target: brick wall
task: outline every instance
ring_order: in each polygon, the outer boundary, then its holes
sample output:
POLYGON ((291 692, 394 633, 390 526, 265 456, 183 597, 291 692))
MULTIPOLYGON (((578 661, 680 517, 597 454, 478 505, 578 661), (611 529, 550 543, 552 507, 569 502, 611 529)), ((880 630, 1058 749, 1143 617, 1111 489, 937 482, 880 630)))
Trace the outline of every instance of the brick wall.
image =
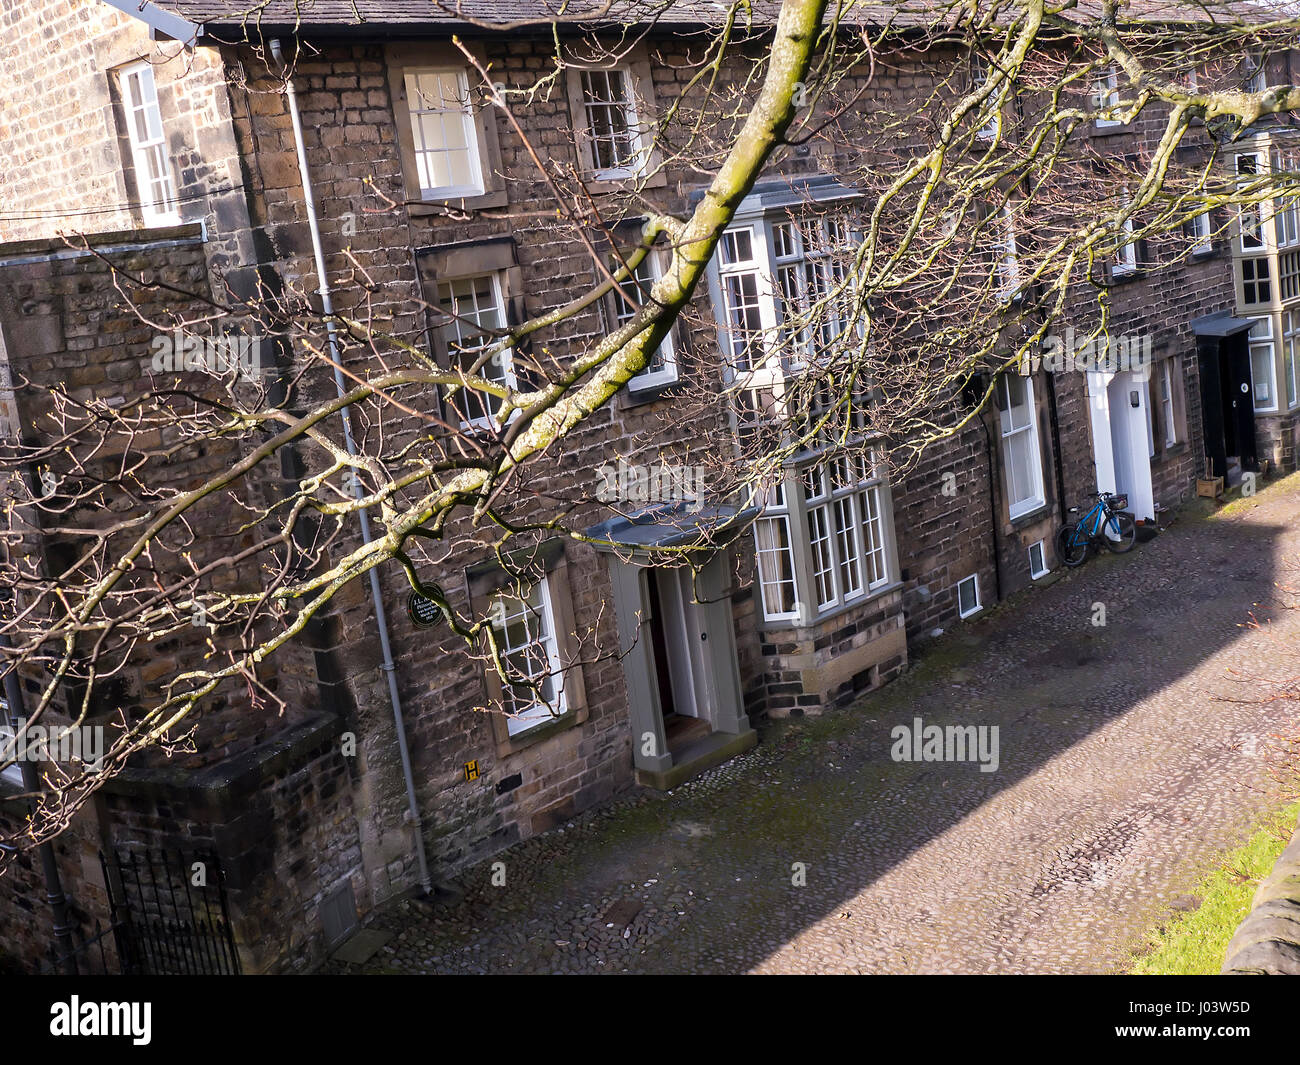
MULTIPOLYGON (((101 848, 215 848, 227 873, 237 941, 249 972, 319 955, 322 945, 317 909, 322 897, 346 880, 367 909, 374 899, 360 862, 361 833, 353 804, 362 773, 338 743, 348 707, 321 695, 337 637, 326 624, 267 664, 261 678, 286 701, 284 712, 252 704, 237 683, 206 699, 186 723, 194 725, 193 751, 168 758, 145 752, 105 787, 55 843, 60 873, 82 933, 109 916, 96 852, 101 848)), ((5 407, 5 432, 37 439, 52 432, 46 388, 59 383, 73 400, 131 402, 149 395, 153 325, 197 318, 207 311, 209 263, 199 226, 184 226, 160 232, 103 234, 93 239, 97 254, 73 254, 61 240, 0 245, 0 315, 6 376, 19 384, 5 407), (135 312, 123 305, 114 277, 131 296, 135 312), (153 284, 133 288, 129 277, 143 277, 153 284)), ((8 863, 0 882, 0 951, 35 967, 49 942, 50 918, 38 856, 27 853, 8 863)), ((147 705, 160 696, 160 683, 202 658, 206 631, 195 627, 139 650, 95 702, 105 712, 147 705)), ((179 451, 168 463, 150 465, 149 487, 163 493, 188 489, 240 457, 232 445, 179 451)), ((190 514, 195 527, 214 533, 228 529, 226 504, 216 497, 190 514)), ((107 513, 91 505, 62 515, 72 527, 102 525, 107 513)), ((205 539, 193 545, 196 561, 220 557, 225 539, 205 539)), ((254 569, 227 575, 226 587, 257 587, 254 569)), ((0 803, 0 815, 10 826, 26 809, 11 800, 0 803)), ((25 549, 42 554, 49 542, 33 540, 25 549)), ((34 678, 24 679, 30 697, 40 690, 34 678)), ((262 482, 254 475, 248 486, 255 498, 262 482)))

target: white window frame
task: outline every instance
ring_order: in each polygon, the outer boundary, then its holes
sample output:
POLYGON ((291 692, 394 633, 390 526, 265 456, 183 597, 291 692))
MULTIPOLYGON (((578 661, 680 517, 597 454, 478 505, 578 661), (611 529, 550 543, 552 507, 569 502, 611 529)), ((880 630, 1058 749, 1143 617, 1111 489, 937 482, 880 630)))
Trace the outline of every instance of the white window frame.
MULTIPOLYGON (((620 284, 614 294, 614 330, 620 328, 634 317, 641 304, 640 298, 635 305, 626 297, 629 290, 642 298, 647 298, 652 285, 662 277, 664 269, 663 254, 658 248, 651 248, 638 265, 632 276, 620 284)), ((671 327, 661 341, 647 368, 631 378, 628 383, 629 389, 635 391, 661 387, 678 381, 677 355, 671 327), (660 362, 658 367, 652 366, 655 361, 660 362)), ((622 262, 612 265, 615 271, 623 266, 622 262)))
POLYGON ((1255 412, 1275 412, 1279 409, 1276 376, 1276 352, 1273 331, 1273 315, 1269 315, 1254 319, 1256 325, 1267 326, 1267 331, 1256 334, 1254 325, 1248 333, 1248 344, 1250 368, 1252 383, 1252 399, 1255 412), (1261 406, 1256 371, 1257 352, 1267 352, 1266 362, 1269 372, 1267 387, 1271 403, 1261 406))
MULTIPOLYGON (((1300 245, 1300 207, 1294 197, 1273 200, 1273 214, 1275 247, 1279 249, 1289 249, 1300 245)), ((1272 169, 1273 175, 1289 173, 1300 173, 1300 151, 1293 147, 1276 147, 1271 155, 1272 169)))
POLYGON ((1045 502, 1040 440, 1038 430, 1038 422, 1032 377, 1008 372, 1002 375, 997 386, 999 398, 1005 395, 1007 411, 1003 411, 1000 404, 996 404, 1001 447, 1001 454, 1007 486, 1008 516, 1012 520, 1043 507, 1045 502), (1011 501, 1011 461, 1008 440, 1028 433, 1028 452, 1032 469, 1027 472, 1035 494, 1017 503, 1011 501), (1024 381, 1028 420, 1025 426, 1007 428, 1004 423, 1004 416, 1009 415, 1011 407, 1010 383, 1012 379, 1024 381))
MULTIPOLYGON (((4 752, 13 741, 17 731, 16 719, 11 718, 8 701, 0 696, 0 753, 4 752)), ((22 767, 16 759, 13 764, 6 766, 0 773, 0 780, 4 780, 14 784, 23 785, 22 767)))
POLYGON ((1001 252, 998 265, 999 285, 998 291, 999 299, 1005 303, 1014 302, 1021 294, 1021 275, 1016 234, 1014 211, 1009 200, 1003 204, 1000 213, 1000 221, 1002 229, 1001 252))
POLYGON ((851 453, 787 471, 781 482, 767 494, 766 504, 755 525, 770 522, 762 536, 755 530, 760 605, 765 621, 811 621, 872 597, 895 582, 891 534, 885 502, 886 487, 877 458, 851 453), (801 564, 801 555, 792 537, 797 528, 807 547, 807 570, 801 564), (770 609, 771 604, 792 603, 788 609, 770 609), (774 540, 766 531, 769 527, 778 531, 774 540), (809 494, 809 483, 815 484, 815 494, 809 494), (784 544, 778 544, 784 530, 784 544))
POLYGON ((1046 575, 1051 571, 1047 563, 1046 546, 1044 539, 1040 539, 1028 547, 1027 554, 1029 559, 1031 579, 1038 579, 1046 575), (1039 567, 1035 568, 1034 559, 1035 549, 1038 553, 1039 567))
POLYGON ((1111 128, 1126 125, 1122 119, 1100 117, 1101 112, 1115 109, 1120 106, 1119 72, 1117 66, 1112 65, 1096 73, 1093 81, 1092 98, 1094 113, 1094 123, 1097 128, 1111 128))
MULTIPOLYGON (((1238 246, 1243 256, 1257 255, 1268 247, 1262 201, 1253 204, 1239 203, 1237 207, 1237 234, 1238 246), (1246 226, 1246 214, 1249 210, 1254 213, 1253 225, 1246 226), (1247 240, 1248 228, 1256 234, 1248 244, 1247 240)), ((1243 189, 1262 176, 1262 167, 1263 153, 1259 151, 1239 152, 1235 158, 1235 162, 1238 190, 1243 189), (1242 180, 1242 162, 1247 159, 1253 160, 1248 180, 1242 180)))
POLYGON ((403 68, 401 72, 405 83, 408 115, 413 140, 414 162, 422 200, 436 200, 481 196, 485 191, 483 168, 479 150, 479 133, 473 107, 467 69, 451 66, 416 66, 403 68), (468 184, 438 186, 426 183, 419 175, 422 168, 432 182, 433 177, 432 156, 448 155, 464 151, 473 180, 468 184), (440 103, 447 104, 441 93, 441 79, 447 75, 455 76, 461 107, 425 106, 429 99, 420 88, 420 78, 431 77, 438 79, 440 103), (443 147, 428 147, 425 142, 423 119, 437 118, 444 134, 443 147), (446 148, 447 123, 452 121, 458 121, 465 146, 446 148))
POLYGON ((798 570, 792 537, 792 518, 786 503, 786 485, 783 479, 767 491, 762 512, 755 522, 755 541, 760 607, 765 621, 799 621, 801 606, 798 570), (781 607, 788 601, 788 608, 781 607))
POLYGON ((1193 256, 1207 254, 1213 250, 1210 215, 1208 211, 1204 211, 1192 216, 1188 223, 1191 236, 1194 240, 1188 252, 1193 256))
MULTIPOLYGON (((794 298, 799 304, 797 317, 837 286, 847 282, 844 268, 823 249, 839 238, 852 242, 858 237, 843 220, 830 216, 805 218, 796 223, 787 213, 779 212, 733 224, 723 233, 715 260, 721 304, 724 357, 729 370, 749 388, 773 387, 779 395, 787 372, 803 368, 809 346, 822 340, 802 331, 798 338, 785 335, 782 309, 793 293, 784 283, 792 281, 794 298), (746 319, 744 338, 735 327, 737 310, 757 313, 757 328, 750 338, 751 323, 746 319), (802 228, 814 224, 819 228, 818 239, 826 245, 808 248, 802 228), (741 241, 748 241, 749 257, 740 258, 741 241), (823 291, 810 295, 809 280, 823 291), (752 282, 742 293, 738 286, 745 280, 752 282), (743 364, 737 361, 743 352, 748 357, 743 364), (832 231, 840 225, 842 233, 832 231)), ((845 335, 849 315, 845 310, 835 337, 845 335)))
MULTIPOLYGON (((497 313, 503 327, 508 321, 504 287, 500 271, 488 271, 483 273, 440 279, 437 284, 438 304, 440 309, 444 307, 443 285, 454 287, 457 283, 473 283, 486 278, 490 279, 497 313)), ((502 371, 501 383, 510 390, 516 388, 517 380, 513 369, 512 350, 508 345, 494 356, 500 363, 502 371)), ((450 328, 461 329, 461 324, 458 319, 452 318, 438 327, 447 350, 450 368, 455 369, 462 362, 448 340, 446 331, 450 328)), ((493 413, 460 420, 460 428, 500 428, 500 423, 493 413)), ((475 402, 487 399, 487 394, 461 389, 452 403, 457 404, 468 398, 475 402)), ((493 378, 480 371, 479 376, 493 378)), ((486 346, 495 342, 490 337, 486 346)), ((452 307, 446 309, 454 311, 459 308, 452 307)), ((512 417, 520 412, 514 411, 512 417)))
POLYGON ((955 586, 955 594, 959 618, 964 620, 977 614, 983 609, 981 600, 978 573, 960 579, 955 586), (968 584, 974 589, 974 604, 971 608, 963 610, 961 606, 961 588, 968 584))
POLYGON ((751 223, 730 226, 721 236, 716 260, 721 301, 717 311, 725 316, 722 328, 725 339, 724 359, 728 368, 750 388, 776 384, 781 378, 779 363, 775 363, 775 344, 773 339, 777 326, 773 273, 769 265, 774 257, 768 247, 768 226, 760 219, 751 223))
POLYGON ((171 160, 168 150, 152 65, 145 60, 122 68, 119 74, 121 95, 141 215, 146 225, 152 227, 180 224, 180 213, 177 189, 171 160), (139 87, 140 105, 134 103, 133 84, 139 87), (143 138, 137 125, 137 118, 142 119, 147 134, 143 138))
POLYGON ((1134 234, 1135 224, 1131 215, 1124 220, 1122 227, 1126 239, 1118 248, 1114 257, 1111 268, 1112 277, 1126 277, 1138 272, 1138 247, 1134 234))
MULTIPOLYGON (((508 590, 499 591, 492 596, 490 610, 492 624, 502 642, 501 653, 503 658, 540 644, 545 655, 547 674, 539 673, 531 679, 549 674, 554 688, 553 706, 536 698, 525 710, 506 716, 507 733, 512 738, 548 722, 556 720, 568 710, 565 691, 563 665, 561 658, 548 577, 544 576, 529 589, 526 597, 521 599, 508 590), (506 644, 505 622, 515 616, 529 619, 526 625, 530 641, 515 648, 506 644), (506 615, 504 603, 507 599, 512 603, 520 604, 524 609, 517 614, 506 615), (535 592, 538 600, 536 607, 529 603, 535 592), (533 623, 539 624, 539 630, 534 636, 533 623)), ((514 704, 511 686, 503 683, 502 696, 503 705, 514 704)))
MULTIPOLYGON (((976 136, 982 140, 993 140, 997 134, 1001 116, 1001 112, 996 97, 992 97, 985 100, 985 106, 992 105, 994 108, 986 124, 976 131, 976 136)), ((972 91, 978 91, 986 85, 989 79, 989 67, 983 56, 975 54, 972 76, 972 91)))
POLYGON ((582 146, 588 173, 597 181, 623 180, 637 176, 645 170, 650 146, 640 123, 636 93, 636 76, 630 64, 621 64, 611 67, 581 68, 576 71, 578 80, 578 95, 581 105, 582 146), (610 166, 601 166, 597 150, 597 142, 603 138, 597 135, 592 119, 593 108, 606 108, 612 111, 621 110, 629 144, 629 157, 625 162, 610 166), (609 86, 613 74, 619 75, 623 81, 624 99, 589 101, 588 96, 589 86, 594 86, 593 75, 604 75, 609 86))
POLYGON ((1267 87, 1267 75, 1265 58, 1261 52, 1250 52, 1247 57, 1247 61, 1251 66, 1245 82, 1245 91, 1252 93, 1263 92, 1267 87))
POLYGON ((1284 311, 1282 315, 1282 351, 1288 408, 1293 408, 1300 403, 1300 350, 1300 308, 1284 311))
POLYGON ((1177 444, 1177 427, 1175 423, 1175 411, 1172 364, 1172 358, 1166 358, 1161 364, 1159 395, 1164 434, 1164 445, 1166 449, 1177 444))

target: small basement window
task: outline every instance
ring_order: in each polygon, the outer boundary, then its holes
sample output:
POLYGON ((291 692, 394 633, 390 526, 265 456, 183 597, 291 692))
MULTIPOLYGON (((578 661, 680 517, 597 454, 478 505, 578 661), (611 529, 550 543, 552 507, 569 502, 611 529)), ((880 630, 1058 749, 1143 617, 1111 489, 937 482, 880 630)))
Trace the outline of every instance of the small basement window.
POLYGON ((1037 579, 1047 574, 1049 569, 1045 561, 1044 541, 1040 540, 1030 546, 1028 550, 1031 577, 1037 579))
POLYGON ((978 575, 974 574, 960 581, 957 586, 959 616, 964 619, 977 613, 981 610, 978 581, 978 575))

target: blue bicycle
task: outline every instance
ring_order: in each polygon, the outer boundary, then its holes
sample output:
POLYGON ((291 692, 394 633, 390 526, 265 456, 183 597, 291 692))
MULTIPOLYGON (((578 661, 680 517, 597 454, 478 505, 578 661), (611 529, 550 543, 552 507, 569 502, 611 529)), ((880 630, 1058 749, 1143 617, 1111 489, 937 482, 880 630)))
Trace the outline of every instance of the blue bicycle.
MULTIPOLYGON (((1116 553, 1124 553, 1132 548, 1136 539, 1136 524, 1132 515, 1124 510, 1130 504, 1127 495, 1117 495, 1107 492, 1097 494, 1097 502, 1081 519, 1065 525, 1058 531, 1056 539, 1057 556, 1069 567, 1078 567, 1085 562, 1091 549, 1103 546, 1116 553)), ((1070 514, 1078 514, 1080 507, 1070 507, 1070 514)))

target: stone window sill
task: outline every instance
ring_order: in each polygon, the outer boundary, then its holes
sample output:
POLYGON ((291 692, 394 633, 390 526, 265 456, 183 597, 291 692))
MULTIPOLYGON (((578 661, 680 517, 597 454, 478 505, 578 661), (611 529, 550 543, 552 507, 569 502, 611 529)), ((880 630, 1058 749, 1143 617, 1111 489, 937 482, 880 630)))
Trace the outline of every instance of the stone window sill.
POLYGON ((416 203, 407 203, 408 214, 413 217, 438 217, 445 216, 449 210, 456 211, 469 211, 505 207, 508 203, 508 194, 504 189, 489 191, 481 195, 465 198, 452 198, 442 199, 432 198, 416 203))
POLYGON ((547 723, 507 737, 496 742, 496 753, 499 758, 505 758, 523 751, 536 744, 550 739, 585 720, 587 715, 585 708, 573 708, 547 723))

